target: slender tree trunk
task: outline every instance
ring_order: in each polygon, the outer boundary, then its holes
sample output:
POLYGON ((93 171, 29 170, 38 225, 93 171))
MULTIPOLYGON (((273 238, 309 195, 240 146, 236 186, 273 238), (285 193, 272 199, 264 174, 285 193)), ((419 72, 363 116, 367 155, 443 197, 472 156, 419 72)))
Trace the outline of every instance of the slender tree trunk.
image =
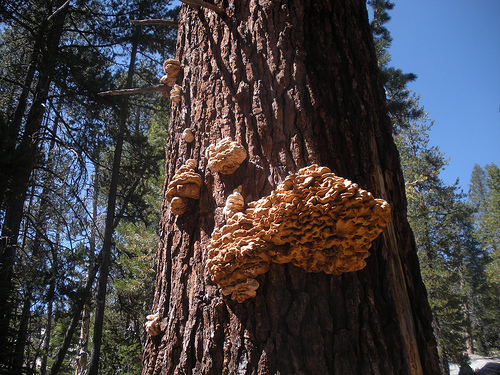
POLYGON ((166 181, 170 182, 176 170, 188 159, 194 159, 205 184, 200 197, 183 216, 174 215, 166 202, 162 211, 156 290, 152 310, 160 316, 162 334, 149 338, 145 351, 143 374, 439 374, 439 366, 429 307, 420 274, 414 239, 407 221, 403 178, 381 87, 365 2, 360 0, 215 1, 215 5, 226 8, 226 15, 218 15, 208 10, 183 5, 180 13, 177 56, 182 66, 182 102, 173 105, 166 166, 166 181), (268 194, 290 173, 314 163, 328 167, 338 175, 350 179, 392 205, 391 221, 385 231, 373 244, 365 269, 336 276, 309 272, 288 264, 273 264, 268 272, 258 277, 260 285, 256 297, 240 304, 223 296, 218 286, 211 281, 206 269, 207 249, 214 226, 222 226, 225 198, 240 184, 247 204, 268 194), (208 145, 227 136, 239 141, 248 150, 248 157, 233 175, 210 173, 204 153, 208 145), (194 142, 185 144, 180 134, 188 126, 197 134, 194 142))
POLYGON ((76 362, 75 375, 83 375, 85 372, 87 364, 88 350, 88 343, 90 323, 90 305, 86 303, 83 308, 82 315, 82 320, 80 333, 79 344, 79 349, 77 358, 76 362))
MULTIPOLYGON (((47 99, 57 56, 57 51, 63 30, 64 21, 67 13, 66 7, 52 21, 47 33, 39 70, 38 81, 35 89, 33 101, 27 116, 22 139, 19 145, 17 154, 23 156, 26 162, 13 179, 12 184, 15 188, 6 200, 4 220, 0 240, 0 332, 8 332, 12 307, 11 301, 13 268, 15 261, 18 236, 23 215, 23 206, 26 198, 30 177, 37 160, 38 148, 37 133, 40 129, 45 111, 45 103, 47 99)), ((7 334, 1 334, 0 339, 0 366, 3 364, 8 366, 10 353, 7 334)))

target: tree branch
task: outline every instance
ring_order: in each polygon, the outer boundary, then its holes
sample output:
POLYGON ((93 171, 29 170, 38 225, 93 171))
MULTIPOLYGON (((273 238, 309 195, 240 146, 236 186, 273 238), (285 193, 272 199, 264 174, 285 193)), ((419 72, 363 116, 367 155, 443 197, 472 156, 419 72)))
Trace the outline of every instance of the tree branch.
POLYGON ((158 19, 145 19, 143 20, 129 20, 132 24, 140 26, 145 25, 157 25, 174 27, 178 27, 178 22, 170 20, 158 19))
POLYGON ((201 0, 179 0, 182 2, 189 5, 203 7, 212 10, 218 14, 223 14, 225 13, 224 9, 221 8, 213 4, 211 4, 201 0))
POLYGON ((99 96, 108 96, 125 95, 129 95, 139 93, 144 93, 164 91, 169 91, 172 89, 168 85, 160 84, 152 86, 141 88, 122 89, 118 90, 112 90, 98 93, 99 96))

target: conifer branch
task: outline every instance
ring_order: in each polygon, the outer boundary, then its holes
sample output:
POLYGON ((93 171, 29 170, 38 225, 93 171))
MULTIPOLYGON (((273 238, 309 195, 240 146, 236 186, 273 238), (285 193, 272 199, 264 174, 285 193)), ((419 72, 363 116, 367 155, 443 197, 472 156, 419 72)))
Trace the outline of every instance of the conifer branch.
POLYGON ((170 20, 158 19, 145 19, 143 20, 129 20, 132 24, 140 26, 145 25, 157 25, 173 27, 178 27, 178 22, 170 20))
POLYGON ((124 95, 128 95, 140 93, 158 92, 163 91, 169 91, 172 89, 168 85, 160 84, 152 86, 141 88, 122 89, 118 90, 112 90, 98 93, 99 96, 109 96, 124 95))
POLYGON ((223 14, 225 13, 224 9, 221 8, 213 4, 211 4, 201 0, 179 0, 182 2, 189 5, 203 7, 211 10, 217 13, 218 14, 223 14))

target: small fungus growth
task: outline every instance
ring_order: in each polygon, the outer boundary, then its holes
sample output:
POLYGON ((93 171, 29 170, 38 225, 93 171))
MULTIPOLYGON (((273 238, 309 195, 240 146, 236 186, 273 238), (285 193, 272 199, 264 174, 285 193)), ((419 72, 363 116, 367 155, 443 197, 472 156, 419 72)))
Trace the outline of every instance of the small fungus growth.
POLYGON ((188 128, 185 128, 182 134, 182 138, 183 138, 185 142, 189 143, 193 142, 194 138, 194 135, 192 131, 188 128))
POLYGON ((223 210, 226 220, 237 212, 243 211, 244 207, 244 199, 242 195, 241 194, 241 186, 240 186, 234 190, 232 194, 231 194, 227 197, 225 206, 223 210))
MULTIPOLYGON (((239 293, 237 289, 230 289, 268 271, 271 262, 280 263, 291 263, 310 272, 323 272, 336 275, 359 270, 365 267, 371 243, 383 230, 389 221, 390 207, 386 201, 374 198, 370 192, 359 188, 357 184, 336 175, 327 168, 313 165, 288 176, 270 195, 248 204, 247 210, 228 215, 226 225, 213 231, 209 247, 207 265, 213 281, 220 285, 227 293, 239 293)), ((242 300, 246 295, 238 295, 237 299, 242 300)))
POLYGON ((147 333, 148 334, 152 336, 156 336, 160 334, 161 333, 159 319, 159 314, 157 313, 155 314, 151 314, 146 317, 147 321, 145 324, 145 329, 147 333))
POLYGON ((208 168, 213 172, 219 172, 222 174, 233 174, 239 166, 247 157, 247 152, 243 146, 229 137, 228 137, 221 140, 215 144, 211 144, 205 151, 205 155, 208 160, 208 168))
POLYGON ((196 163, 194 159, 188 159, 183 166, 180 167, 176 172, 172 180, 167 187, 165 196, 167 201, 171 203, 171 209, 174 214, 179 215, 183 214, 187 209, 188 203, 188 199, 199 199, 200 190, 203 184, 203 179, 199 174, 195 172, 196 163))
POLYGON ((181 101, 182 95, 182 90, 180 86, 176 84, 175 84, 170 92, 170 97, 171 101, 177 103, 181 101))

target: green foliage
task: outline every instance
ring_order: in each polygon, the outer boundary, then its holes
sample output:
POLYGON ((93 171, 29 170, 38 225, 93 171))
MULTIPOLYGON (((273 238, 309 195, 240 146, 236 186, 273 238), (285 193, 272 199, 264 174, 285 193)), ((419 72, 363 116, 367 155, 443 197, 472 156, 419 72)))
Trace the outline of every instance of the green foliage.
POLYGON ((483 340, 480 344, 483 351, 489 353, 500 350, 500 314, 500 300, 499 296, 500 288, 500 227, 498 223, 500 223, 500 169, 493 163, 482 168, 476 164, 471 175, 468 197, 474 208, 476 221, 475 230, 476 239, 489 258, 489 262, 486 266, 486 281, 482 289, 482 296, 484 300, 484 308, 482 312, 484 324, 482 331, 483 340))

